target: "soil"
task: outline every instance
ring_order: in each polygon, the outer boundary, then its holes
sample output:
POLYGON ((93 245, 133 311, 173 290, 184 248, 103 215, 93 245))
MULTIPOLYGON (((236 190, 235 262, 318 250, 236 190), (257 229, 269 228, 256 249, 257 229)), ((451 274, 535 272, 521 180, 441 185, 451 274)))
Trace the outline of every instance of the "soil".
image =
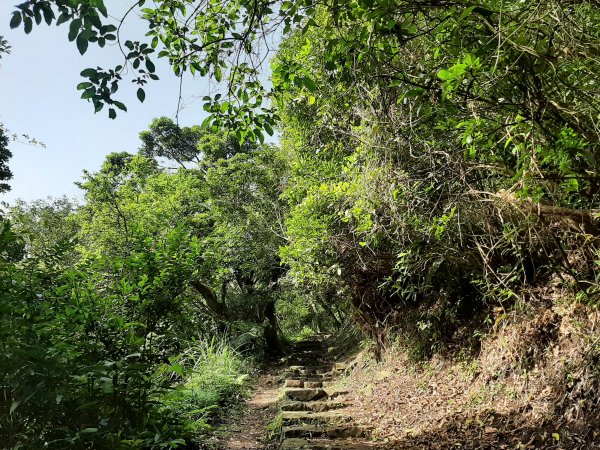
POLYGON ((266 435, 266 428, 269 423, 277 415, 277 404, 280 386, 278 371, 272 371, 257 377, 252 394, 243 404, 239 415, 234 422, 228 426, 228 431, 232 434, 221 443, 220 447, 231 450, 269 450, 277 448, 277 444, 269 441, 266 435))
POLYGON ((528 397, 523 396, 513 381, 482 380, 477 368, 450 361, 436 360, 420 367, 410 362, 400 353, 388 355, 388 360, 381 364, 370 363, 356 369, 344 382, 347 389, 354 393, 349 411, 358 425, 373 427, 372 440, 379 442, 377 448, 393 450, 500 449, 532 450, 537 449, 600 449, 600 428, 589 420, 567 422, 555 411, 556 402, 550 387, 537 391, 531 388, 528 397))

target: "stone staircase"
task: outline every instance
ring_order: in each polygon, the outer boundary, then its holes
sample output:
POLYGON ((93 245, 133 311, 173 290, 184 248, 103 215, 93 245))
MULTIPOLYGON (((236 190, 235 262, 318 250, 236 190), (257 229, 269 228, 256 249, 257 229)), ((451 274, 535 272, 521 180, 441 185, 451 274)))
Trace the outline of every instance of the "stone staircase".
POLYGON ((313 449, 318 450, 363 450, 375 448, 368 440, 370 430, 354 425, 352 419, 345 410, 349 405, 346 397, 349 392, 334 388, 334 380, 348 369, 344 363, 333 363, 327 354, 324 335, 318 334, 311 338, 294 344, 290 349, 287 361, 288 366, 285 376, 284 392, 286 399, 281 405, 282 428, 281 432, 282 440, 280 449, 285 450, 313 449))

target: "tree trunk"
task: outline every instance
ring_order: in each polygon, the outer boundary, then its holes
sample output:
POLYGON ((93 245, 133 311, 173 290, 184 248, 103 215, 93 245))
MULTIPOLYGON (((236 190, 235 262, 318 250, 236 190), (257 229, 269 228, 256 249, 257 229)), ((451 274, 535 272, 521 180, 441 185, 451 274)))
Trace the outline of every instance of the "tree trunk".
POLYGON ((229 313, 226 305, 224 301, 224 297, 221 302, 215 293, 211 289, 200 282, 194 280, 190 282, 190 283, 193 288, 203 297, 208 307, 214 314, 218 316, 222 319, 229 320, 229 313))
POLYGON ((277 327, 277 322, 275 312, 275 300, 269 300, 264 309, 264 316, 265 322, 263 330, 263 336, 265 340, 267 347, 267 351, 272 354, 279 354, 281 350, 280 343, 278 338, 277 327))

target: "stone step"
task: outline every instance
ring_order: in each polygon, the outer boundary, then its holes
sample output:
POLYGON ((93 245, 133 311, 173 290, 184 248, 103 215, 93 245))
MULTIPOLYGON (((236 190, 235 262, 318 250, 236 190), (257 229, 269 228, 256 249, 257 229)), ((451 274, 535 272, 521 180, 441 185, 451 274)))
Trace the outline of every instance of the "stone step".
POLYGON ((328 393, 322 389, 295 388, 289 388, 285 390, 285 394, 289 399, 304 402, 308 402, 322 399, 328 397, 328 393))
POLYGON ((299 376, 315 376, 320 375, 331 376, 332 374, 331 370, 327 366, 321 365, 312 366, 302 365, 292 365, 286 372, 286 376, 290 376, 294 375, 299 376))
POLYGON ((333 368, 333 363, 330 358, 325 355, 321 352, 295 352, 295 353, 288 355, 285 357, 287 361, 304 358, 305 359, 318 359, 327 360, 333 368))
POLYGON ((284 440, 281 445, 281 450, 368 450, 377 448, 377 445, 366 442, 359 442, 347 440, 336 440, 314 439, 290 438, 284 440))
POLYGON ((366 437, 369 435, 369 431, 365 428, 351 425, 330 426, 308 425, 294 425, 290 426, 282 426, 282 436, 284 439, 289 438, 324 438, 337 439, 366 437))
POLYGON ((318 374, 306 375, 300 375, 290 374, 284 378, 284 380, 291 379, 291 380, 314 381, 332 381, 332 377, 329 375, 318 374))
POLYGON ((304 386, 305 381, 301 379, 286 379, 284 385, 285 388, 303 388, 304 386))
MULTIPOLYGON (((305 365, 312 366, 329 366, 329 361, 323 359, 307 358, 294 358, 287 361, 286 363, 292 366, 307 366, 305 365)), ((338 373, 342 372, 335 372, 338 373)), ((330 370, 325 370, 328 371, 330 370)))
POLYGON ((288 355, 294 355, 307 354, 319 356, 323 356, 325 352, 325 349, 320 347, 314 348, 316 347, 307 347, 303 348, 293 348, 285 353, 288 355))
POLYGON ((321 412, 328 411, 345 408, 349 406, 349 403, 341 401, 335 400, 333 401, 313 401, 309 402, 291 401, 286 402, 281 405, 281 411, 306 411, 321 412))
POLYGON ((320 343, 309 343, 307 344, 296 344, 290 347, 288 351, 288 353, 298 352, 299 351, 324 351, 325 349, 324 345, 320 343))
POLYGON ((323 388, 323 381, 319 380, 313 381, 314 380, 291 379, 286 379, 284 386, 286 388, 323 388))
POLYGON ((317 346, 314 345, 310 346, 299 346, 293 347, 287 350, 286 353, 288 355, 303 353, 309 352, 310 353, 315 353, 324 354, 326 350, 323 346, 317 346))
POLYGON ((343 411, 338 410, 318 412, 304 411, 284 411, 281 416, 283 426, 297 425, 308 425, 331 426, 344 424, 349 422, 353 419, 343 411))
POLYGON ((323 374, 324 373, 331 373, 331 365, 310 365, 303 364, 299 365, 290 365, 288 368, 289 371, 305 371, 323 374))
POLYGON ((290 356, 292 355, 307 354, 311 354, 319 356, 323 356, 326 352, 324 348, 322 347, 303 347, 301 348, 293 348, 286 351, 286 355, 290 356))
POLYGON ((349 390, 330 388, 325 389, 321 388, 316 388, 294 387, 294 388, 285 388, 285 395, 292 400, 308 402, 318 400, 325 398, 334 399, 349 394, 349 390))

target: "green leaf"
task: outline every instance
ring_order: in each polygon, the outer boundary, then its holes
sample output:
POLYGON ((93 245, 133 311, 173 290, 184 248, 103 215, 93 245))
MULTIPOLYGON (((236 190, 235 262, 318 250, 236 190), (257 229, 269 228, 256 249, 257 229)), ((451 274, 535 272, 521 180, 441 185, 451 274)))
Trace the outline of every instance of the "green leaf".
POLYGON ((81 55, 85 54, 88 48, 89 43, 87 38, 86 37, 82 32, 77 38, 76 42, 77 46, 78 49, 81 55))
POLYGON ((47 25, 50 25, 55 17, 54 13, 49 5, 45 5, 42 10, 44 17, 44 19, 47 25))
POLYGON ((33 22, 31 18, 26 16, 26 17, 23 18, 24 24, 24 30, 26 34, 27 34, 31 33, 33 26, 33 22))
POLYGON ((84 91, 81 96, 81 99, 89 99, 93 97, 96 93, 96 90, 93 88, 89 88, 84 91))
POLYGON ((40 11, 39 4, 35 4, 34 7, 33 12, 34 10, 34 18, 37 25, 39 25, 42 21, 42 15, 40 11))
POLYGON ((118 101, 113 101, 114 105, 118 108, 124 111, 127 111, 127 109, 125 105, 122 102, 118 101))
POLYGON ((222 79, 222 72, 219 66, 216 66, 214 70, 214 74, 216 81, 220 82, 222 79))
POLYGON ((471 6, 467 8, 466 8, 460 16, 457 21, 460 22, 462 22, 465 18, 473 13, 473 11, 478 7, 476 6, 471 6))
POLYGON ((17 11, 18 12, 14 12, 10 22, 10 28, 13 29, 19 27, 22 21, 22 17, 21 13, 17 11))
POLYGON ((70 17, 69 14, 65 13, 62 13, 57 20, 56 25, 59 26, 64 23, 68 21, 70 17))
POLYGON ((108 14, 106 6, 104 4, 103 0, 97 0, 96 5, 97 8, 104 17, 108 17, 108 14))
POLYGON ((82 90, 87 89, 93 86, 93 84, 89 82, 82 82, 77 85, 77 90, 82 90))
POLYGON ((69 41, 73 41, 76 39, 82 23, 81 19, 74 19, 71 23, 69 27, 69 31, 68 36, 69 41))
POLYGON ((113 108, 110 108, 109 111, 109 118, 111 119, 115 119, 117 115, 116 112, 113 108))
POLYGON ((261 144, 263 144, 265 139, 264 136, 262 132, 259 128, 257 128, 253 130, 254 135, 257 136, 261 144))
POLYGON ((12 415, 16 409, 17 409, 21 402, 22 401, 14 401, 11 406, 9 410, 9 415, 12 415))
POLYGON ((200 127, 202 128, 200 129, 207 129, 210 125, 212 121, 213 117, 209 115, 207 118, 205 118, 200 127))
POLYGON ((274 132, 271 126, 267 123, 265 123, 264 126, 265 131, 270 135, 268 136, 273 136, 274 132))
POLYGON ((146 59, 146 66, 147 70, 151 73, 154 73, 156 69, 155 70, 155 66, 150 59, 146 59))
POLYGON ((315 82, 310 78, 308 77, 304 77, 303 79, 303 83, 306 88, 310 91, 313 92, 317 90, 317 86, 315 82))
POLYGON ((440 70, 438 73, 438 77, 444 81, 449 80, 454 78, 454 74, 451 72, 447 70, 440 70))
POLYGON ((184 376, 184 369, 182 365, 175 363, 170 366, 170 368, 171 370, 181 376, 184 376))
POLYGON ((140 88, 137 91, 137 97, 139 100, 139 101, 143 103, 145 99, 145 93, 144 89, 140 88))
POLYGON ((420 88, 416 88, 408 91, 404 94, 404 97, 416 97, 421 95, 424 94, 425 90, 426 89, 420 88))
POLYGON ((94 69, 90 68, 86 68, 79 74, 83 77, 88 78, 94 77, 97 73, 98 72, 94 69))

